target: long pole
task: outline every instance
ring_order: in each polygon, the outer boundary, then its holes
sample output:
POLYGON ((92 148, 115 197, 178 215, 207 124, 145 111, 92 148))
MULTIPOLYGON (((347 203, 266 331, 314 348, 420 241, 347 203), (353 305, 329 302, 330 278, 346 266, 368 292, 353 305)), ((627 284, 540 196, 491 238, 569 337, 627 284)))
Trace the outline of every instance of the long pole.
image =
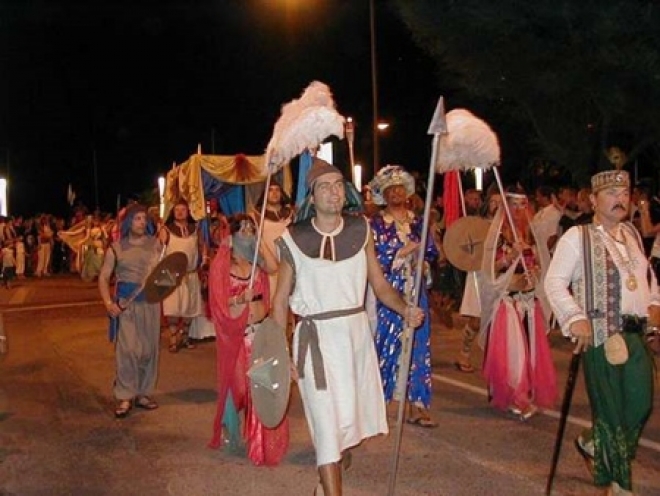
MULTIPOLYGON (((513 221, 509 206, 508 207, 507 199, 499 173, 497 166, 493 166, 494 176, 501 196, 503 200, 502 204, 510 226, 511 226, 512 231, 515 244, 520 242, 519 237, 513 221)), ((528 269, 524 256, 520 256, 520 260, 522 264, 525 273, 531 276, 531 274, 528 269)))
POLYGON ((349 153, 349 160, 351 172, 351 176, 353 184, 357 185, 356 181, 354 153, 354 124, 352 118, 348 117, 345 124, 345 134, 348 145, 349 153))
MULTIPOLYGON (((425 204, 419 249, 416 262, 416 268, 413 293, 411 304, 417 306, 421 289, 423 268, 428 236, 428 229, 435 178, 435 165, 437 161, 441 135, 447 133, 444 109, 444 101, 442 96, 438 102, 428 133, 433 135, 432 148, 432 154, 429 169, 425 204)), ((402 436, 409 372, 411 359, 414 330, 406 324, 401 338, 402 346, 400 365, 397 383, 402 385, 400 389, 402 393, 399 401, 395 439, 395 445, 388 487, 388 496, 393 496, 395 491, 402 436)))
POLYGON ((372 106, 373 116, 372 129, 373 151, 373 175, 375 176, 378 171, 379 155, 378 132, 378 96, 377 73, 376 31, 375 26, 375 9, 374 0, 370 0, 369 4, 370 10, 370 38, 371 60, 371 73, 372 95, 372 106))
POLYGON ((569 372, 565 389, 560 418, 551 465, 551 469, 547 481, 545 495, 550 496, 562 445, 563 438, 575 385, 580 363, 581 353, 573 353, 569 368, 569 372))
POLYGON ((260 245, 263 237, 264 222, 266 211, 268 192, 270 187, 273 171, 271 166, 267 163, 267 173, 264 191, 264 200, 261 207, 260 216, 260 221, 257 227, 257 238, 255 246, 255 251, 253 256, 248 287, 252 289, 255 277, 260 245))

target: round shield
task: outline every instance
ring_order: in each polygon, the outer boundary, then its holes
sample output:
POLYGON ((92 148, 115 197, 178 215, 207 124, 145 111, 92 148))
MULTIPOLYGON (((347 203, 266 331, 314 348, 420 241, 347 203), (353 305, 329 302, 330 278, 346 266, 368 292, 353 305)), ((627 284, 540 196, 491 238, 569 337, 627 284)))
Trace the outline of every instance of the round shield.
POLYGON ((262 322, 254 335, 250 360, 250 367, 247 373, 250 380, 250 390, 255 410, 257 415, 266 428, 275 428, 282 422, 288 406, 290 390, 290 362, 285 332, 270 316, 262 322))
POLYGON ((162 259, 150 273, 145 283, 144 291, 146 301, 150 303, 158 303, 162 301, 174 291, 181 283, 187 271, 188 259, 184 252, 175 252, 162 259))
POLYGON ((443 247, 448 260, 453 265, 463 271, 475 271, 481 269, 485 241, 490 226, 490 222, 483 218, 475 216, 467 216, 459 219, 450 226, 445 233, 443 240, 443 247))

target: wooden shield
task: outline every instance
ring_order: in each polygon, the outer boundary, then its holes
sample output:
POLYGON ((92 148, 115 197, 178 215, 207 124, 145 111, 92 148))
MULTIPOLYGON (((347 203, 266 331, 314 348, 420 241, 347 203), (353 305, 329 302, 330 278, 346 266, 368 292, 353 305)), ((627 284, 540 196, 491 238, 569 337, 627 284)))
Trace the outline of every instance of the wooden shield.
POLYGON ((448 259, 451 264, 461 270, 466 271, 475 271, 481 269, 485 241, 490 226, 490 222, 483 218, 475 216, 467 216, 459 219, 450 226, 445 233, 443 240, 443 248, 448 259))
POLYGON ((182 252, 175 252, 163 258, 150 273, 145 283, 144 291, 146 301, 150 303, 158 303, 162 301, 174 291, 181 283, 187 271, 188 260, 186 255, 182 252))

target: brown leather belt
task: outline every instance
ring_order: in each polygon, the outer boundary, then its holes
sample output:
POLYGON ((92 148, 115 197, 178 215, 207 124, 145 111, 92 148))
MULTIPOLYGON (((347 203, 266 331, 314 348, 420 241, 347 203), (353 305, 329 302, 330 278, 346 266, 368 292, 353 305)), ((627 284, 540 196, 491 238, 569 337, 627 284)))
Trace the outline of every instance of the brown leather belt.
POLYGON ((323 359, 320 349, 318 331, 315 321, 320 320, 327 320, 360 313, 364 311, 363 306, 350 309, 329 311, 311 315, 301 316, 301 323, 298 331, 299 335, 297 368, 298 376, 303 379, 306 358, 308 349, 310 350, 312 367, 317 390, 326 390, 327 388, 323 359))

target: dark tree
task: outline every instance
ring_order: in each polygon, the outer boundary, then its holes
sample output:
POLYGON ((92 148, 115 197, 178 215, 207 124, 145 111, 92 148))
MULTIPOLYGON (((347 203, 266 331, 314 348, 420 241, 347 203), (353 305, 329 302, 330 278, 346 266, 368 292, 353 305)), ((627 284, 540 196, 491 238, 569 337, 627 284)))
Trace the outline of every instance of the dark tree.
POLYGON ((573 171, 576 179, 583 181, 593 170, 606 166, 605 150, 612 144, 627 148, 629 161, 660 141, 660 6, 657 1, 629 0, 564 1, 482 0, 393 0, 396 7, 418 43, 434 57, 440 67, 452 73, 459 87, 492 113, 505 116, 519 131, 501 137, 502 141, 528 138, 528 156, 552 161, 573 171), (626 136, 626 145, 616 142, 616 136, 626 136))

